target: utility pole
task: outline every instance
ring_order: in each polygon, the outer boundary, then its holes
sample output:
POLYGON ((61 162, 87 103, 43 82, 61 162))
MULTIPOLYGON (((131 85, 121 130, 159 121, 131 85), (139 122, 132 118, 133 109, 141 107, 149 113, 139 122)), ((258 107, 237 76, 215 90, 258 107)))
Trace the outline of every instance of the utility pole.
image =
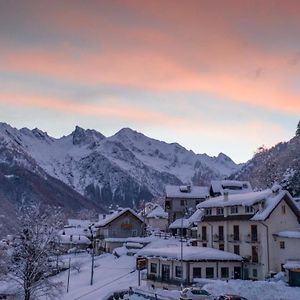
POLYGON ((186 206, 186 202, 184 202, 184 211, 183 215, 181 219, 181 260, 180 258, 181 262, 181 290, 183 290, 183 284, 184 280, 183 275, 184 277, 183 266, 183 220, 186 215, 188 215, 187 209, 186 206))
POLYGON ((69 257, 69 265, 68 272, 67 287, 67 294, 69 291, 69 287, 70 277, 70 273, 71 261, 71 257, 69 257))
POLYGON ((94 269, 94 245, 95 247, 94 242, 94 238, 92 228, 90 224, 89 228, 91 235, 92 251, 92 258, 91 273, 90 285, 93 285, 94 269))

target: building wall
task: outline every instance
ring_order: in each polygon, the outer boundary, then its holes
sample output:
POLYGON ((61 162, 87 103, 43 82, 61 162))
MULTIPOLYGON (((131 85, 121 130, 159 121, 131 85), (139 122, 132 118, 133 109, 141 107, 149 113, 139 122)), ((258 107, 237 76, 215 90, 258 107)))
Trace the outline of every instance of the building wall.
POLYGON ((122 215, 118 218, 114 220, 106 226, 104 227, 99 228, 97 232, 97 237, 104 238, 115 238, 113 237, 122 238, 136 236, 140 236, 143 234, 143 230, 144 224, 138 219, 130 213, 126 211, 126 213, 122 215), (129 224, 128 226, 123 224, 129 224))
POLYGON ((154 229, 158 229, 162 231, 165 231, 168 226, 168 219, 160 218, 147 218, 147 223, 150 227, 154 229))
POLYGON ((265 223, 269 229, 269 234, 268 241, 269 239, 270 259, 270 271, 277 272, 281 272, 281 264, 285 264, 286 260, 295 258, 300 259, 300 252, 299 243, 296 239, 288 241, 286 238, 285 249, 279 249, 279 241, 283 238, 276 238, 272 235, 281 231, 290 230, 294 230, 300 227, 296 216, 287 204, 285 200, 282 200, 273 212, 270 217, 265 223), (282 208, 283 204, 285 207, 285 212, 284 214, 282 208))
MULTIPOLYGON (((195 278, 193 276, 193 268, 201 268, 201 278, 206 278, 206 268, 213 268, 213 278, 209 277, 211 279, 221 279, 226 280, 234 277, 234 267, 242 268, 242 263, 240 262, 188 262, 184 261, 182 265, 183 267, 183 276, 184 284, 187 285, 192 284, 195 278), (228 268, 228 277, 221 278, 221 268, 228 268)), ((176 266, 181 267, 181 262, 177 260, 161 260, 157 258, 148 258, 148 268, 147 266, 148 279, 152 283, 158 287, 162 287, 165 285, 180 285, 181 281, 181 277, 176 277, 176 266), (168 265, 170 268, 170 278, 169 282, 161 282, 162 274, 162 265, 168 265), (156 272, 151 272, 151 263, 157 264, 156 272), (155 277, 154 279, 153 274, 155 277)), ((196 278, 200 280, 200 277, 196 278)))
MULTIPOLYGON (((263 279, 271 272, 281 272, 281 266, 287 259, 300 258, 300 251, 294 246, 299 243, 295 241, 287 242, 284 250, 279 248, 279 242, 274 239, 273 234, 286 230, 292 230, 298 228, 299 224, 296 216, 286 202, 284 198, 274 210, 268 219, 264 222, 260 221, 240 220, 229 220, 205 222, 199 222, 197 232, 199 240, 198 245, 203 247, 203 243, 210 247, 219 249, 220 242, 214 241, 215 237, 218 233, 218 226, 222 225, 224 228, 224 251, 234 252, 234 245, 238 245, 240 249, 240 255, 244 257, 252 257, 252 246, 256 246, 258 251, 258 263, 247 262, 245 264, 245 268, 250 279, 263 279), (257 225, 258 242, 253 242, 249 239, 251 231, 251 225, 257 225), (232 238, 234 225, 239 225, 240 240, 234 242, 232 238), (206 226, 207 230, 207 241, 202 241, 202 226, 206 226), (282 206, 285 205, 285 214, 282 213, 282 206), (257 277, 253 275, 257 272, 257 277)), ((224 216, 230 215, 230 208, 224 208, 224 216)), ((240 206, 237 214, 245 213, 244 207, 240 206)), ((216 208, 212 208, 212 215, 216 215, 216 208)))
POLYGON ((165 201, 169 201, 171 205, 170 209, 165 208, 165 209, 168 213, 169 224, 175 221, 175 220, 184 216, 185 210, 190 210, 194 212, 196 209, 196 205, 205 200, 204 198, 168 198, 166 197, 165 201), (184 205, 181 204, 184 203, 184 205))

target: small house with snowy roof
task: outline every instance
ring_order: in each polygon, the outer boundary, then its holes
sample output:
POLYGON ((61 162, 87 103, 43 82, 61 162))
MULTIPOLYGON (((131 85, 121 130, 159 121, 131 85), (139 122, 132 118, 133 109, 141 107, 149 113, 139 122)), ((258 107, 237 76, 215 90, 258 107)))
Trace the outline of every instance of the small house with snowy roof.
POLYGON ((169 224, 173 222, 177 219, 184 217, 185 211, 192 213, 196 211, 196 206, 200 203, 208 199, 209 195, 209 188, 206 186, 201 186, 184 185, 180 186, 166 186, 165 209, 168 214, 169 224))
POLYGON ((285 262, 289 259, 300 259, 300 253, 298 249, 291 246, 289 250, 283 253, 278 247, 278 233, 289 230, 293 230, 299 227, 300 214, 290 194, 286 191, 282 190, 280 186, 275 185, 270 189, 261 191, 239 194, 231 194, 225 193, 221 196, 207 200, 199 204, 198 208, 204 209, 204 214, 201 222, 198 223, 198 245, 211 247, 241 255, 246 261, 242 270, 238 270, 235 277, 255 280, 259 279, 263 279, 281 271, 285 262))
POLYGON ((243 259, 241 256, 228 252, 206 247, 190 246, 184 246, 181 248, 180 246, 176 246, 161 248, 145 248, 138 252, 138 255, 147 258, 147 284, 166 289, 182 285, 188 286, 204 279, 221 279, 226 280, 234 278, 235 270, 241 268, 243 259))
POLYGON ((112 252, 115 248, 120 246, 119 240, 130 237, 138 237, 144 235, 145 224, 143 220, 135 211, 130 208, 122 208, 112 213, 107 215, 102 215, 102 219, 95 223, 96 233, 96 238, 98 242, 100 249, 108 252, 112 252), (109 240, 109 244, 104 242, 107 238, 109 240), (114 240, 118 241, 114 245, 114 240))
POLYGON ((154 204, 151 210, 149 211, 148 212, 145 217, 145 221, 149 230, 155 230, 164 231, 167 229, 168 225, 168 213, 164 211, 164 209, 158 204, 154 204))

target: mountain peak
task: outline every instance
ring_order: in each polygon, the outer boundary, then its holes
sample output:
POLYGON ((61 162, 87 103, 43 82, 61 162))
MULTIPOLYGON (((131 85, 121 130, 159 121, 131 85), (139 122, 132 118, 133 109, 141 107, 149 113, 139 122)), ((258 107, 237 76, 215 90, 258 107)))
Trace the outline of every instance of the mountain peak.
POLYGON ((73 139, 73 143, 74 145, 78 145, 89 144, 97 142, 105 138, 105 136, 95 130, 88 129, 84 129, 78 126, 76 126, 74 131, 72 133, 73 139))

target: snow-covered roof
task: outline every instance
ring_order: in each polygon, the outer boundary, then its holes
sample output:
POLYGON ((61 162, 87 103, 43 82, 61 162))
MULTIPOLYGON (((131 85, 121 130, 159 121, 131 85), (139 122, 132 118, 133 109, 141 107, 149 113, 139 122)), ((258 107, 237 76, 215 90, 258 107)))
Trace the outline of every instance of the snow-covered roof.
MULTIPOLYGON (((229 252, 218 250, 213 248, 205 247, 184 246, 183 249, 183 257, 182 257, 184 261, 208 261, 212 260, 225 261, 242 261, 242 257, 238 255, 229 252)), ((169 260, 181 260, 181 247, 176 247, 154 248, 146 248, 141 250, 138 254, 142 256, 151 257, 156 257, 169 260)))
POLYGON ((224 190, 226 190, 231 194, 240 193, 244 193, 251 192, 252 190, 252 188, 250 182, 246 181, 228 180, 212 180, 211 183, 211 187, 214 193, 219 193, 223 194, 224 190))
MULTIPOLYGON (((259 203, 263 203, 261 209, 255 213, 255 215, 250 219, 256 221, 261 221, 266 219, 283 198, 287 195, 287 199, 293 200, 288 192, 284 190, 280 190, 276 185, 272 189, 268 189, 261 191, 257 192, 253 192, 241 194, 229 194, 227 197, 221 196, 209 199, 197 205, 197 208, 212 208, 216 207, 239 206, 251 206, 259 203)), ((293 201, 290 201, 291 206, 295 207, 294 211, 299 218, 299 214, 293 201)))
POLYGON ((253 192, 241 194, 229 194, 227 199, 226 201, 224 196, 220 196, 213 198, 211 198, 205 201, 198 204, 196 208, 201 208, 222 207, 239 205, 246 206, 250 206, 264 200, 272 195, 272 191, 269 189, 266 190, 257 192, 253 192))
POLYGON ((300 269, 300 260, 290 260, 286 262, 283 266, 284 268, 289 270, 290 269, 300 269))
POLYGON ((300 231, 298 230, 285 230, 287 231, 282 231, 275 234, 274 235, 279 237, 290 238, 295 238, 300 239, 300 231))
POLYGON ((68 226, 79 227, 83 227, 88 228, 91 224, 92 222, 89 220, 73 219, 68 219, 68 226))
POLYGON ((168 217, 168 213, 164 211, 164 210, 161 206, 157 204, 147 215, 146 217, 149 218, 154 218, 158 219, 160 218, 167 219, 168 217))
POLYGON ((91 242, 86 236, 78 235, 59 235, 58 237, 61 244, 90 244, 91 242))
POLYGON ((95 227, 101 227, 105 226, 122 215, 127 212, 129 212, 132 214, 142 222, 143 222, 143 220, 135 211, 130 208, 125 208, 108 215, 105 215, 105 219, 104 217, 103 219, 98 221, 95 225, 95 227))
POLYGON ((169 229, 185 228, 189 228, 195 223, 201 221, 204 212, 202 209, 198 209, 188 218, 181 218, 177 219, 172 223, 169 225, 169 229))
POLYGON ((169 198, 187 198, 199 199, 197 198, 203 199, 207 198, 209 195, 209 188, 205 186, 172 186, 168 185, 170 186, 166 186, 166 196, 169 198))

